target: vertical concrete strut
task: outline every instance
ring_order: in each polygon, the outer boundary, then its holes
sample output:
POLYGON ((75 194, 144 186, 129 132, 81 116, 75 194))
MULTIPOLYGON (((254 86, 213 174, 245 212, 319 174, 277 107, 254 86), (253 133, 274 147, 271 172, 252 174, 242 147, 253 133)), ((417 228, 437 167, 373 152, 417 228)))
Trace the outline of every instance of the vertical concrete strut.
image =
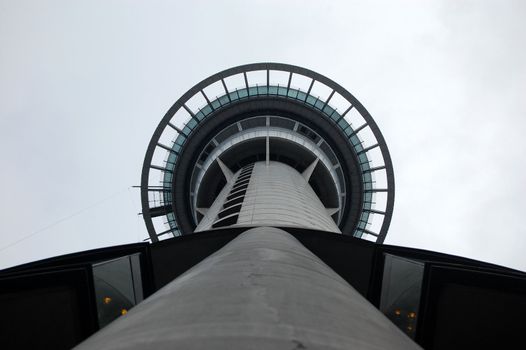
POLYGON ((234 173, 233 175, 232 171, 218 158, 217 159, 218 165, 219 165, 224 175, 227 182, 229 183, 232 181, 234 173))
POLYGON ((309 181, 310 178, 319 160, 319 158, 317 158, 303 171, 302 176, 306 179, 304 180, 309 181))
POLYGON ((381 313, 340 277, 292 236, 283 230, 267 227, 261 227, 248 230, 143 302, 81 344, 77 349, 302 349, 420 349, 381 313))

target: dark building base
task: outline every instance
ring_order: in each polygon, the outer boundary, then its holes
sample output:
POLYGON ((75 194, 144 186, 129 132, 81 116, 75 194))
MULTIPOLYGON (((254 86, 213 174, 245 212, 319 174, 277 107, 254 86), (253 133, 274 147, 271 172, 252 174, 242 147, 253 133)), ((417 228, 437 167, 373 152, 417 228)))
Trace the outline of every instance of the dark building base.
MULTIPOLYGON (((523 317, 526 313, 526 274, 521 272, 473 260, 421 250, 374 244, 347 236, 295 229, 289 232, 363 296, 379 309, 401 329, 426 349, 511 348, 522 341, 523 317)), ((48 259, 0 271, 0 327, 0 343, 2 348, 37 348, 45 344, 54 349, 70 348, 98 330, 109 317, 118 318, 120 312, 152 294, 225 245, 243 231, 230 229, 185 236, 150 244, 136 244, 106 248, 48 259), (118 258, 138 257, 139 267, 132 267, 133 258, 129 258, 129 270, 117 266, 118 258), (101 302, 101 293, 111 294, 112 301, 107 306, 101 302), (104 276, 111 288, 100 289, 100 276, 104 276), (104 313, 109 306, 117 307, 118 314, 104 313), (99 275, 100 266, 109 266, 104 275, 99 275), (135 288, 132 292, 125 290, 126 283, 135 288)))

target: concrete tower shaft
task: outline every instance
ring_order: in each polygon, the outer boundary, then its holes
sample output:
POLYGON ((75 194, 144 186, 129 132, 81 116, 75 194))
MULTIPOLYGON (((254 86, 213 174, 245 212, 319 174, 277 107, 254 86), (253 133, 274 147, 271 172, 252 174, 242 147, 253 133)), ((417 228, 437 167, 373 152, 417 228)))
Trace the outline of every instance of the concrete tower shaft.
POLYGON ((404 350, 421 349, 343 279, 292 236, 283 230, 269 227, 259 227, 250 229, 170 283, 146 300, 78 346, 78 349, 271 349, 351 349, 376 350, 381 349, 404 350))
POLYGON ((268 63, 242 66, 221 72, 201 82, 178 100, 163 119, 153 136, 146 154, 141 183, 144 219, 152 241, 170 233, 182 242, 193 237, 176 237, 196 233, 199 239, 238 232, 237 236, 182 275, 174 279, 128 313, 80 345, 80 349, 162 349, 166 348, 225 349, 249 348, 256 349, 318 348, 323 349, 415 349, 419 348, 333 270, 292 236, 294 231, 304 234, 315 233, 327 237, 344 234, 375 241, 383 241, 391 218, 394 190, 390 157, 381 133, 363 106, 351 95, 337 84, 317 73, 294 66, 268 63), (378 193, 388 194, 383 207, 377 207, 374 195, 378 193), (163 163, 154 164, 155 151, 165 153, 163 163), (371 231, 374 214, 383 217, 375 229, 371 231), (150 182, 154 170, 160 173, 161 183, 150 182), (378 184, 374 174, 383 171, 386 181, 378 184), (263 72, 263 82, 252 79, 255 71, 263 72), (350 118, 354 110, 359 111, 359 120, 350 118), (216 83, 220 91, 212 92, 209 88, 216 83), (164 228, 155 227, 155 221, 166 224, 164 228), (284 83, 274 78, 285 77, 284 83))
POLYGON ((215 201, 197 227, 196 232, 209 230, 214 228, 271 226, 280 227, 293 227, 340 233, 342 233, 330 215, 335 213, 333 208, 326 209, 308 182, 309 178, 317 164, 317 159, 301 174, 295 169, 283 163, 271 161, 268 164, 264 161, 254 163, 241 169, 236 173, 232 175, 226 170, 227 183, 215 201))

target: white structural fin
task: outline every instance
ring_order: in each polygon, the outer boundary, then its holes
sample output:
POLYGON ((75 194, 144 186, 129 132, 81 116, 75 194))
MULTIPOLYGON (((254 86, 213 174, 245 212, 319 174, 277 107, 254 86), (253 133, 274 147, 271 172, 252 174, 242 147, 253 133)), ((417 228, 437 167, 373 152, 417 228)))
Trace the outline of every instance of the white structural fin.
POLYGON ((221 158, 217 158, 218 165, 219 165, 228 183, 232 183, 231 182, 233 178, 233 172, 219 159, 221 158))
POLYGON ((302 175, 305 179, 308 182, 319 160, 319 158, 316 158, 304 171, 302 174, 302 175))
POLYGON ((207 213, 209 208, 200 208, 198 207, 197 206, 196 211, 205 216, 207 213))
POLYGON ((330 217, 331 216, 338 212, 339 210, 339 208, 326 208, 327 213, 330 217))

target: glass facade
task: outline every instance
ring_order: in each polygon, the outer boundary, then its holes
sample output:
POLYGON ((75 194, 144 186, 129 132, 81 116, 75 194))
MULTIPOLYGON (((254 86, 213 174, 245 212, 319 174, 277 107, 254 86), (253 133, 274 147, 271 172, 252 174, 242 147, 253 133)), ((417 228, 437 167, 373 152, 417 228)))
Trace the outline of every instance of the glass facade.
POLYGON ((407 335, 414 339, 421 293, 424 269, 424 263, 420 261, 405 258, 390 254, 384 253, 384 266, 381 291, 380 310, 407 335))
POLYGON ((99 262, 92 265, 99 326, 103 327, 118 317, 127 313, 129 309, 144 299, 143 294, 140 261, 140 253, 136 253, 107 261, 99 262))

